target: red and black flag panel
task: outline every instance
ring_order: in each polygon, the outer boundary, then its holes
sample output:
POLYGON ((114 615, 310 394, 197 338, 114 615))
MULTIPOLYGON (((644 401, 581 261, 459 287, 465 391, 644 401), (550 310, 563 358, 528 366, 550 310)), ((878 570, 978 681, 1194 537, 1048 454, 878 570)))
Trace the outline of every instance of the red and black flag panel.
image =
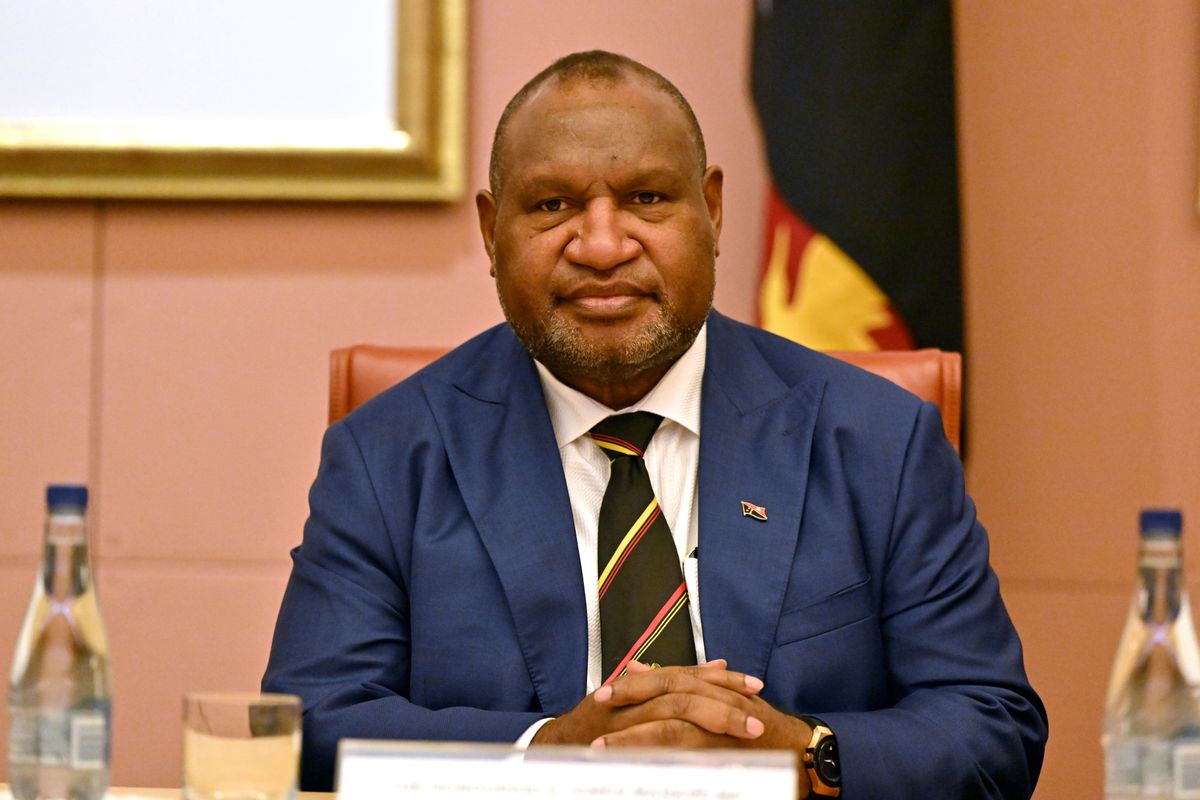
POLYGON ((929 347, 963 351, 963 330, 951 8, 948 0, 757 0, 751 80, 774 186, 770 194, 759 307, 762 326, 818 349, 872 350, 929 347))

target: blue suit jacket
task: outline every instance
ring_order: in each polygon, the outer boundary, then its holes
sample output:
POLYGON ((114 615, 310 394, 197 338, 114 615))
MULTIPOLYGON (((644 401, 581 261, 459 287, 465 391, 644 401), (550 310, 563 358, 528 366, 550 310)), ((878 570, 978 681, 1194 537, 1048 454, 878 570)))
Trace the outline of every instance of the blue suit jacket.
MULTIPOLYGON (((1024 674, 1020 644, 1001 601, 984 531, 964 490, 960 461, 944 436, 937 409, 882 379, 712 313, 703 385, 699 487, 699 590, 706 653, 766 681, 762 696, 784 712, 820 715, 838 735, 847 798, 1024 797, 1033 791, 1046 737, 1046 713, 1024 674), (742 499, 767 508, 767 523, 742 515, 742 499)), ((330 786, 337 741, 343 737, 445 740, 513 741, 536 719, 568 711, 585 695, 587 631, 575 532, 558 450, 533 361, 503 324, 480 335, 328 429, 310 498, 311 512, 281 609, 263 688, 300 694, 305 705, 303 785, 315 789, 330 786)))

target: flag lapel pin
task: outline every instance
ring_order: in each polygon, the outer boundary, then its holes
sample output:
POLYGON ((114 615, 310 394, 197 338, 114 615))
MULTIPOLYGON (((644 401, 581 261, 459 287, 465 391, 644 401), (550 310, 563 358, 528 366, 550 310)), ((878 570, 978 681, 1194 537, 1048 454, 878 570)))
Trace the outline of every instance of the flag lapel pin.
POLYGON ((767 512, 765 507, 757 505, 745 500, 741 500, 741 507, 743 516, 747 516, 760 521, 768 521, 767 512))

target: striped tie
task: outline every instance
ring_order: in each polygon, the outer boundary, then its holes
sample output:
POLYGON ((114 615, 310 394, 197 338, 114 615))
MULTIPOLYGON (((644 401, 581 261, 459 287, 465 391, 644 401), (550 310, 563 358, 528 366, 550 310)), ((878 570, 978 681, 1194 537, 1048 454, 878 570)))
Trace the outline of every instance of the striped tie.
POLYGON ((673 537, 652 490, 642 454, 663 418, 645 411, 608 417, 591 429, 591 437, 611 460, 611 473, 599 514, 598 553, 598 586, 601 632, 602 670, 605 685, 623 674, 631 659, 653 665, 691 665, 697 663, 688 607, 689 599, 673 537))

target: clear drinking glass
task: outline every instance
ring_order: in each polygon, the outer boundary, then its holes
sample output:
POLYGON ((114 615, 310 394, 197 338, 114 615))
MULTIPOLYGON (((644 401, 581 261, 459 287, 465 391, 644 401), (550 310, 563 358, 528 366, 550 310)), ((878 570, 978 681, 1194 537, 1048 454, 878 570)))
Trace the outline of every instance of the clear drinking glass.
POLYGON ((184 800, 296 800, 301 740, 301 699, 292 695, 227 692, 198 692, 185 695, 183 702, 183 768, 182 787, 184 800))

